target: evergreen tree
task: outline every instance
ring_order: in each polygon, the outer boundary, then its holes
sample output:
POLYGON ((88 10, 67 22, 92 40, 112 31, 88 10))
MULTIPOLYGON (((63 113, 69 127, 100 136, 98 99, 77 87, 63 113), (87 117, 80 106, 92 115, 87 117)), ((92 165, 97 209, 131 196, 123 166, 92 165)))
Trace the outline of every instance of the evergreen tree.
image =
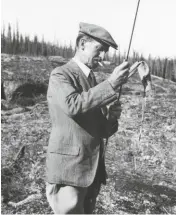
POLYGON ((6 41, 5 34, 5 27, 3 24, 3 28, 1 32, 1 53, 5 52, 6 41))
POLYGON ((30 55, 32 54, 31 45, 31 43, 29 38, 28 36, 28 39, 27 43, 28 41, 27 46, 27 54, 30 55))
POLYGON ((42 37, 41 48, 41 55, 45 56, 44 51, 45 51, 45 47, 44 36, 42 37))
POLYGON ((47 45, 48 44, 44 43, 44 50, 43 54, 45 57, 48 56, 47 45))
POLYGON ((27 36, 25 36, 24 43, 24 51, 25 49, 24 53, 27 54, 28 54, 28 45, 29 37, 27 36))
POLYGON ((17 22, 16 33, 16 49, 15 54, 19 54, 20 52, 20 45, 19 32, 18 24, 17 22))
POLYGON ((36 35, 35 34, 32 44, 32 54, 34 55, 38 55, 38 39, 36 35))
POLYGON ((19 50, 20 54, 24 54, 25 53, 24 40, 22 34, 20 34, 20 39, 19 46, 19 50))
POLYGON ((7 38, 6 49, 5 47, 5 52, 9 54, 12 54, 12 43, 11 45, 12 41, 11 30, 11 26, 9 22, 8 27, 7 38))
MULTIPOLYGON (((164 63, 164 65, 162 77, 165 79, 166 78, 167 68, 168 60, 169 59, 165 58, 164 63)), ((170 78, 171 78, 171 77, 170 76, 170 78)))
POLYGON ((13 30, 13 34, 12 45, 12 50, 13 54, 16 54, 16 36, 14 31, 13 30))

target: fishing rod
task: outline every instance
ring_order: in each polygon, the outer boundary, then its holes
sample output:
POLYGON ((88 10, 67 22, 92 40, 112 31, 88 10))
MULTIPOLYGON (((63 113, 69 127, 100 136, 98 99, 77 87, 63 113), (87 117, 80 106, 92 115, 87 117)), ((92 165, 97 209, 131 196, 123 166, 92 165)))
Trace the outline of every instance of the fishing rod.
MULTIPOLYGON (((136 20, 138 12, 140 1, 141 0, 138 0, 137 8, 136 9, 135 16, 132 29, 130 40, 128 48, 127 55, 125 59, 125 61, 128 61, 129 54, 131 46, 133 35, 136 22, 136 20)), ((121 84, 119 92, 118 100, 119 102, 120 98, 122 91, 122 86, 121 84)))
MULTIPOLYGON (((134 30, 137 16, 140 2, 140 0, 138 0, 137 8, 136 9, 135 16, 134 20, 131 34, 130 38, 130 42, 129 43, 127 55, 125 59, 125 61, 128 61, 129 54, 132 41, 134 30)), ((106 142, 104 146, 104 150, 102 156, 103 158, 105 155, 105 153, 108 142, 108 138, 106 138, 106 142)), ((121 84, 119 92, 118 101, 119 101, 121 94, 122 90, 122 86, 121 84)), ((130 76, 132 75, 129 75, 133 73, 133 71, 128 75, 130 76)))

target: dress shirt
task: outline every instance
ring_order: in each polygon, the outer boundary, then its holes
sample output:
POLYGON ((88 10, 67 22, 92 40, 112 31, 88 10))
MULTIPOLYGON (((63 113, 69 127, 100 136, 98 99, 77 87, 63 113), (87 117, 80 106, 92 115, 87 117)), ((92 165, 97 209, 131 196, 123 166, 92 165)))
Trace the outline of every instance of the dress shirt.
POLYGON ((88 78, 91 71, 91 69, 89 68, 84 64, 76 57, 75 57, 71 59, 75 61, 73 62, 77 62, 76 63, 80 68, 86 76, 88 78))

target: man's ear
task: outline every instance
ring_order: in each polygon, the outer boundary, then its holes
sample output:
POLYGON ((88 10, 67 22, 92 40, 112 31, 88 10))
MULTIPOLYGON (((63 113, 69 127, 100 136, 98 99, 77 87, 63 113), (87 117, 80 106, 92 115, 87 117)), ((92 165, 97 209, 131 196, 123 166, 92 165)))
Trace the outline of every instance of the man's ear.
POLYGON ((86 39, 82 38, 80 40, 80 45, 79 43, 81 50, 84 50, 86 41, 84 40, 86 39))

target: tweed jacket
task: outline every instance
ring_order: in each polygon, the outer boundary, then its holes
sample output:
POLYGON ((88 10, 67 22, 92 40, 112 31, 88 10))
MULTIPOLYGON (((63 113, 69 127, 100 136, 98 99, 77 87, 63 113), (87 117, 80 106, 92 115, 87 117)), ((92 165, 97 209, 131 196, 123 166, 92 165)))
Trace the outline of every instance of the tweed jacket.
POLYGON ((101 108, 113 101, 117 99, 116 94, 109 82, 105 81, 91 88, 91 86, 86 76, 74 61, 70 60, 68 63, 53 70, 50 77, 47 97, 52 126, 47 153, 46 166, 46 181, 50 183, 64 184, 82 187, 87 187, 91 185, 95 177, 100 157, 100 150, 102 142, 102 138, 107 136, 111 126, 107 119, 102 115, 101 108))

